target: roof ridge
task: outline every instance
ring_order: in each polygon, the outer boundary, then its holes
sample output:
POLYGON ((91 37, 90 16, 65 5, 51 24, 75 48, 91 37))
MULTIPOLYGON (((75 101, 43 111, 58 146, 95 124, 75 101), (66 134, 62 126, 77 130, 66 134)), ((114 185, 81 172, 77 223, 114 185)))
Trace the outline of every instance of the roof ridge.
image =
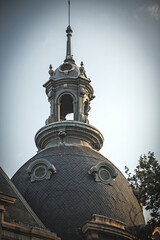
POLYGON ((15 193, 16 195, 25 207, 27 210, 31 215, 39 226, 43 228, 45 228, 44 224, 41 221, 34 212, 27 202, 16 187, 11 180, 10 178, 9 180, 9 178, 2 168, 3 167, 0 167, 0 171, 2 174, 2 175, 8 183, 15 193))

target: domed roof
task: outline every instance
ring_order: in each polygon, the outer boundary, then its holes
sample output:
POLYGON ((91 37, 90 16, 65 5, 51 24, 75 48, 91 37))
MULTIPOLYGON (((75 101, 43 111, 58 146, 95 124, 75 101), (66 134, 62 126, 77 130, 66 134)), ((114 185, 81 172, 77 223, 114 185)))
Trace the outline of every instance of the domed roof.
POLYGON ((86 75, 85 70, 83 66, 83 62, 81 62, 81 66, 80 67, 75 64, 75 62, 65 61, 64 62, 64 63, 60 65, 57 69, 56 68, 54 72, 52 69, 52 64, 50 68, 49 73, 51 76, 50 80, 51 79, 56 80, 70 78, 77 78, 79 77, 84 78, 89 80, 86 75))
POLYGON ((129 227, 144 224, 144 220, 142 211, 127 181, 120 171, 107 159, 98 152, 88 147, 72 145, 68 146, 62 144, 62 145, 42 150, 38 153, 21 167, 11 179, 16 186, 45 226, 54 232, 64 240, 72 239, 76 240, 80 239, 80 232, 81 228, 87 221, 91 220, 93 214, 102 215, 125 223, 129 227), (117 176, 111 185, 106 184, 101 181, 97 182, 92 175, 89 174, 89 170, 101 162, 108 164, 117 171, 117 176), (31 168, 36 164, 44 163, 46 160, 49 171, 53 175, 48 175, 44 178, 40 175, 43 170, 39 165, 36 169, 38 175, 32 178, 28 173, 31 173, 31 168))
POLYGON ((67 62, 64 62, 63 64, 58 67, 55 71, 55 72, 54 76, 55 80, 68 77, 77 78, 78 78, 79 74, 80 76, 80 71, 78 66, 75 64, 67 62))

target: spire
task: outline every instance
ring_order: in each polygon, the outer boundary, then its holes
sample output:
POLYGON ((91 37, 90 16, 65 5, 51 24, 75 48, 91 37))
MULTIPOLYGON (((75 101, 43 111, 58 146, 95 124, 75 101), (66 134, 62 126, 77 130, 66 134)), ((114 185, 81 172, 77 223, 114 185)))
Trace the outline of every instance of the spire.
POLYGON ((65 62, 70 62, 74 63, 75 62, 73 58, 72 51, 72 29, 70 25, 70 0, 68 0, 68 26, 66 30, 67 36, 67 42, 66 57, 65 62))

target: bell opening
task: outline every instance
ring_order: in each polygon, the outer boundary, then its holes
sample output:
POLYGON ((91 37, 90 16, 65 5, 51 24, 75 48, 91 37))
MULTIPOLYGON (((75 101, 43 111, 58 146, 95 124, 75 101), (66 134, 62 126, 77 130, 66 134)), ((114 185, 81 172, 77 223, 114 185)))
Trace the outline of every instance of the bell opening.
POLYGON ((63 94, 60 100, 60 121, 69 120, 74 120, 73 104, 73 100, 72 96, 68 94, 64 94, 64 96, 63 94))

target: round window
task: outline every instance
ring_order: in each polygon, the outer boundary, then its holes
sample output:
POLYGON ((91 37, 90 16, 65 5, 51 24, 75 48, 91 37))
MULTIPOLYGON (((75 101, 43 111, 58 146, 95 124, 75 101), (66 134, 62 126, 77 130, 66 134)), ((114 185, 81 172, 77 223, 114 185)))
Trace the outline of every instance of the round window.
POLYGON ((50 179, 52 174, 55 173, 56 173, 56 169, 53 164, 51 164, 48 160, 44 159, 38 159, 36 160, 31 163, 30 164, 26 170, 29 176, 30 176, 31 182, 37 181, 41 181, 45 179, 50 179))
POLYGON ((71 70, 72 69, 72 65, 68 63, 64 63, 66 64, 61 65, 61 69, 62 71, 71 70))
POLYGON ((98 172, 98 173, 100 180, 105 182, 109 180, 110 180, 111 176, 109 172, 106 168, 100 168, 98 172))
POLYGON ((36 180, 41 179, 45 177, 47 173, 47 170, 45 166, 41 165, 39 166, 38 166, 34 169, 34 173, 33 171, 35 178, 38 179, 36 180))
POLYGON ((67 71, 68 72, 73 71, 74 67, 75 66, 69 63, 65 63, 63 64, 59 67, 59 71, 62 72, 66 72, 67 71))

